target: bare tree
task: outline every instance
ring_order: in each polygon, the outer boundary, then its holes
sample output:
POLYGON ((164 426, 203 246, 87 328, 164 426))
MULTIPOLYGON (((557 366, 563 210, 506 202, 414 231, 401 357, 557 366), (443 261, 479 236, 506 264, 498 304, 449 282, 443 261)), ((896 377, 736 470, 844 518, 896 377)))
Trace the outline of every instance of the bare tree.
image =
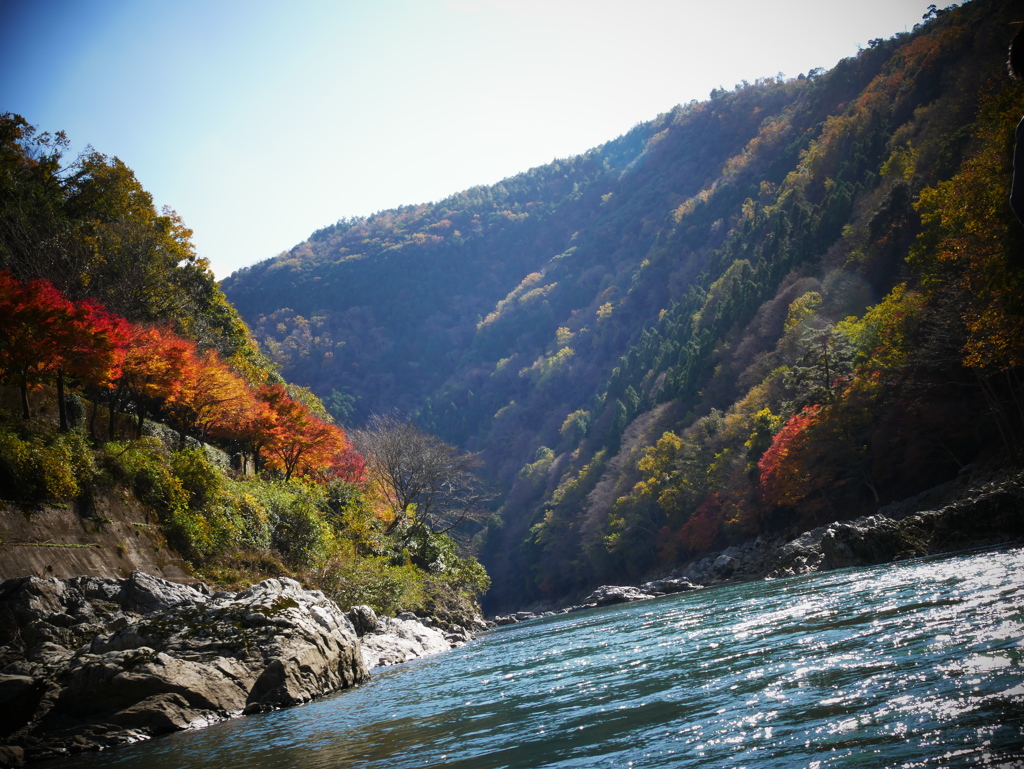
POLYGON ((486 513, 484 505, 487 499, 473 471, 481 464, 477 454, 460 453, 457 448, 419 429, 408 418, 393 413, 384 415, 373 415, 365 428, 348 433, 365 460, 368 477, 392 510, 394 517, 387 530, 389 534, 403 528, 411 529, 420 524, 435 533, 446 533, 466 522, 482 520, 486 513))

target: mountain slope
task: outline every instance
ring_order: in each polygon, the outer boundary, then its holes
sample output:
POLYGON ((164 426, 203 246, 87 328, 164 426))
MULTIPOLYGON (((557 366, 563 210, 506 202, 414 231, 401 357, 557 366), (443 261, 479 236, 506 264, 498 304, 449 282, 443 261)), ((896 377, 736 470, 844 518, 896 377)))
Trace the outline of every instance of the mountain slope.
MULTIPOLYGON (((685 558, 717 543, 867 509, 944 477, 990 446, 1011 448, 990 417, 1020 392, 985 383, 994 372, 1016 371, 1013 357, 972 361, 963 355, 981 280, 966 280, 970 265, 953 266, 957 232, 940 233, 955 192, 941 192, 986 157, 995 158, 980 170, 994 196, 1005 198, 1014 110, 1022 94, 1001 71, 1012 22, 1022 19, 1022 3, 975 0, 961 8, 934 12, 925 25, 872 46, 832 69, 787 81, 763 80, 675 109, 592 151, 433 203, 327 227, 287 253, 235 274, 222 287, 289 378, 311 386, 340 417, 353 422, 395 407, 416 413, 423 426, 484 455, 488 478, 505 492, 502 508, 482 541, 482 556, 494 576, 493 605, 558 595, 685 558)), ((1002 255, 1020 244, 1005 204, 988 214, 969 213, 960 228, 987 221, 1002 255)), ((993 257, 983 272, 1012 295, 1014 268, 993 257)), ((1003 306, 1010 348, 1015 306, 1003 306)))

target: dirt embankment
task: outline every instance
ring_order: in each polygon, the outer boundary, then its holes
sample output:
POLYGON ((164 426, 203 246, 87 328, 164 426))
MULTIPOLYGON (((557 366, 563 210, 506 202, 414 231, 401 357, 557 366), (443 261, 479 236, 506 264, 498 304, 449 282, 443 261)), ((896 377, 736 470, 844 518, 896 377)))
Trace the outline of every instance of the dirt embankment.
POLYGON ((193 582, 186 563, 168 546, 155 515, 126 490, 116 488, 91 500, 89 504, 23 505, 0 501, 0 580, 25 576, 68 578, 78 576, 125 578, 136 570, 176 582, 193 582))

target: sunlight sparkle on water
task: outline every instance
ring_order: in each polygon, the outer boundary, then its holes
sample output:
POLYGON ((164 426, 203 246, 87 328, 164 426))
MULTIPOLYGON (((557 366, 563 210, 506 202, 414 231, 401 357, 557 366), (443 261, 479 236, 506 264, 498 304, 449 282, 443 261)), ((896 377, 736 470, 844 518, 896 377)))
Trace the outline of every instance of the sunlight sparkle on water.
POLYGON ((503 628, 449 654, 378 673, 370 684, 303 707, 232 722, 96 757, 74 758, 52 769, 175 769, 183 765, 221 769, 283 769, 298 765, 317 769, 347 765, 378 769, 449 765, 469 769, 599 768, 700 769, 713 766, 782 769, 793 767, 967 767, 1024 761, 1024 648, 1021 644, 1024 593, 1024 551, 1018 548, 697 591, 646 603, 606 608, 503 628))

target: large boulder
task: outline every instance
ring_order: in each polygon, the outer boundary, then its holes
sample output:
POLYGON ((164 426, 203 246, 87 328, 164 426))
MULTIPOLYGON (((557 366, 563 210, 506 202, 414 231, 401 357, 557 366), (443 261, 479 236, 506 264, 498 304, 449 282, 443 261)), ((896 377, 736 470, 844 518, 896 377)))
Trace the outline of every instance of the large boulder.
POLYGON ((181 603, 200 604, 206 601, 204 594, 190 586, 172 582, 141 572, 135 572, 121 585, 121 592, 113 599, 122 606, 123 610, 141 614, 146 614, 166 610, 181 603))
POLYGON ((583 605, 593 605, 602 606, 650 599, 654 596, 635 586, 612 586, 606 585, 597 588, 583 601, 583 605))
POLYGON ((384 617, 379 620, 375 629, 362 636, 361 641, 363 658, 367 669, 397 664, 421 657, 450 650, 452 646, 441 630, 426 625, 414 618, 396 618, 384 617))
POLYGON ((667 595, 699 589, 701 586, 693 584, 690 580, 683 577, 668 577, 651 581, 640 585, 640 591, 645 594, 656 595, 662 594, 667 595))
POLYGON ((375 631, 378 623, 378 618, 376 613, 372 607, 365 605, 352 606, 348 613, 349 618, 352 623, 357 634, 361 637, 368 633, 375 631))
POLYGON ((156 734, 208 724, 231 716, 299 704, 364 680, 368 675, 356 632, 348 616, 319 591, 307 591, 291 579, 269 579, 241 592, 207 596, 195 589, 138 573, 125 580, 23 578, 0 583, 0 642, 0 742, 8 745, 0 753, 33 759, 138 740, 156 734))
POLYGON ((852 566, 873 565, 927 554, 927 542, 928 534, 912 521, 898 521, 882 515, 860 517, 854 521, 833 523, 826 528, 819 543, 826 568, 840 568, 852 566))

